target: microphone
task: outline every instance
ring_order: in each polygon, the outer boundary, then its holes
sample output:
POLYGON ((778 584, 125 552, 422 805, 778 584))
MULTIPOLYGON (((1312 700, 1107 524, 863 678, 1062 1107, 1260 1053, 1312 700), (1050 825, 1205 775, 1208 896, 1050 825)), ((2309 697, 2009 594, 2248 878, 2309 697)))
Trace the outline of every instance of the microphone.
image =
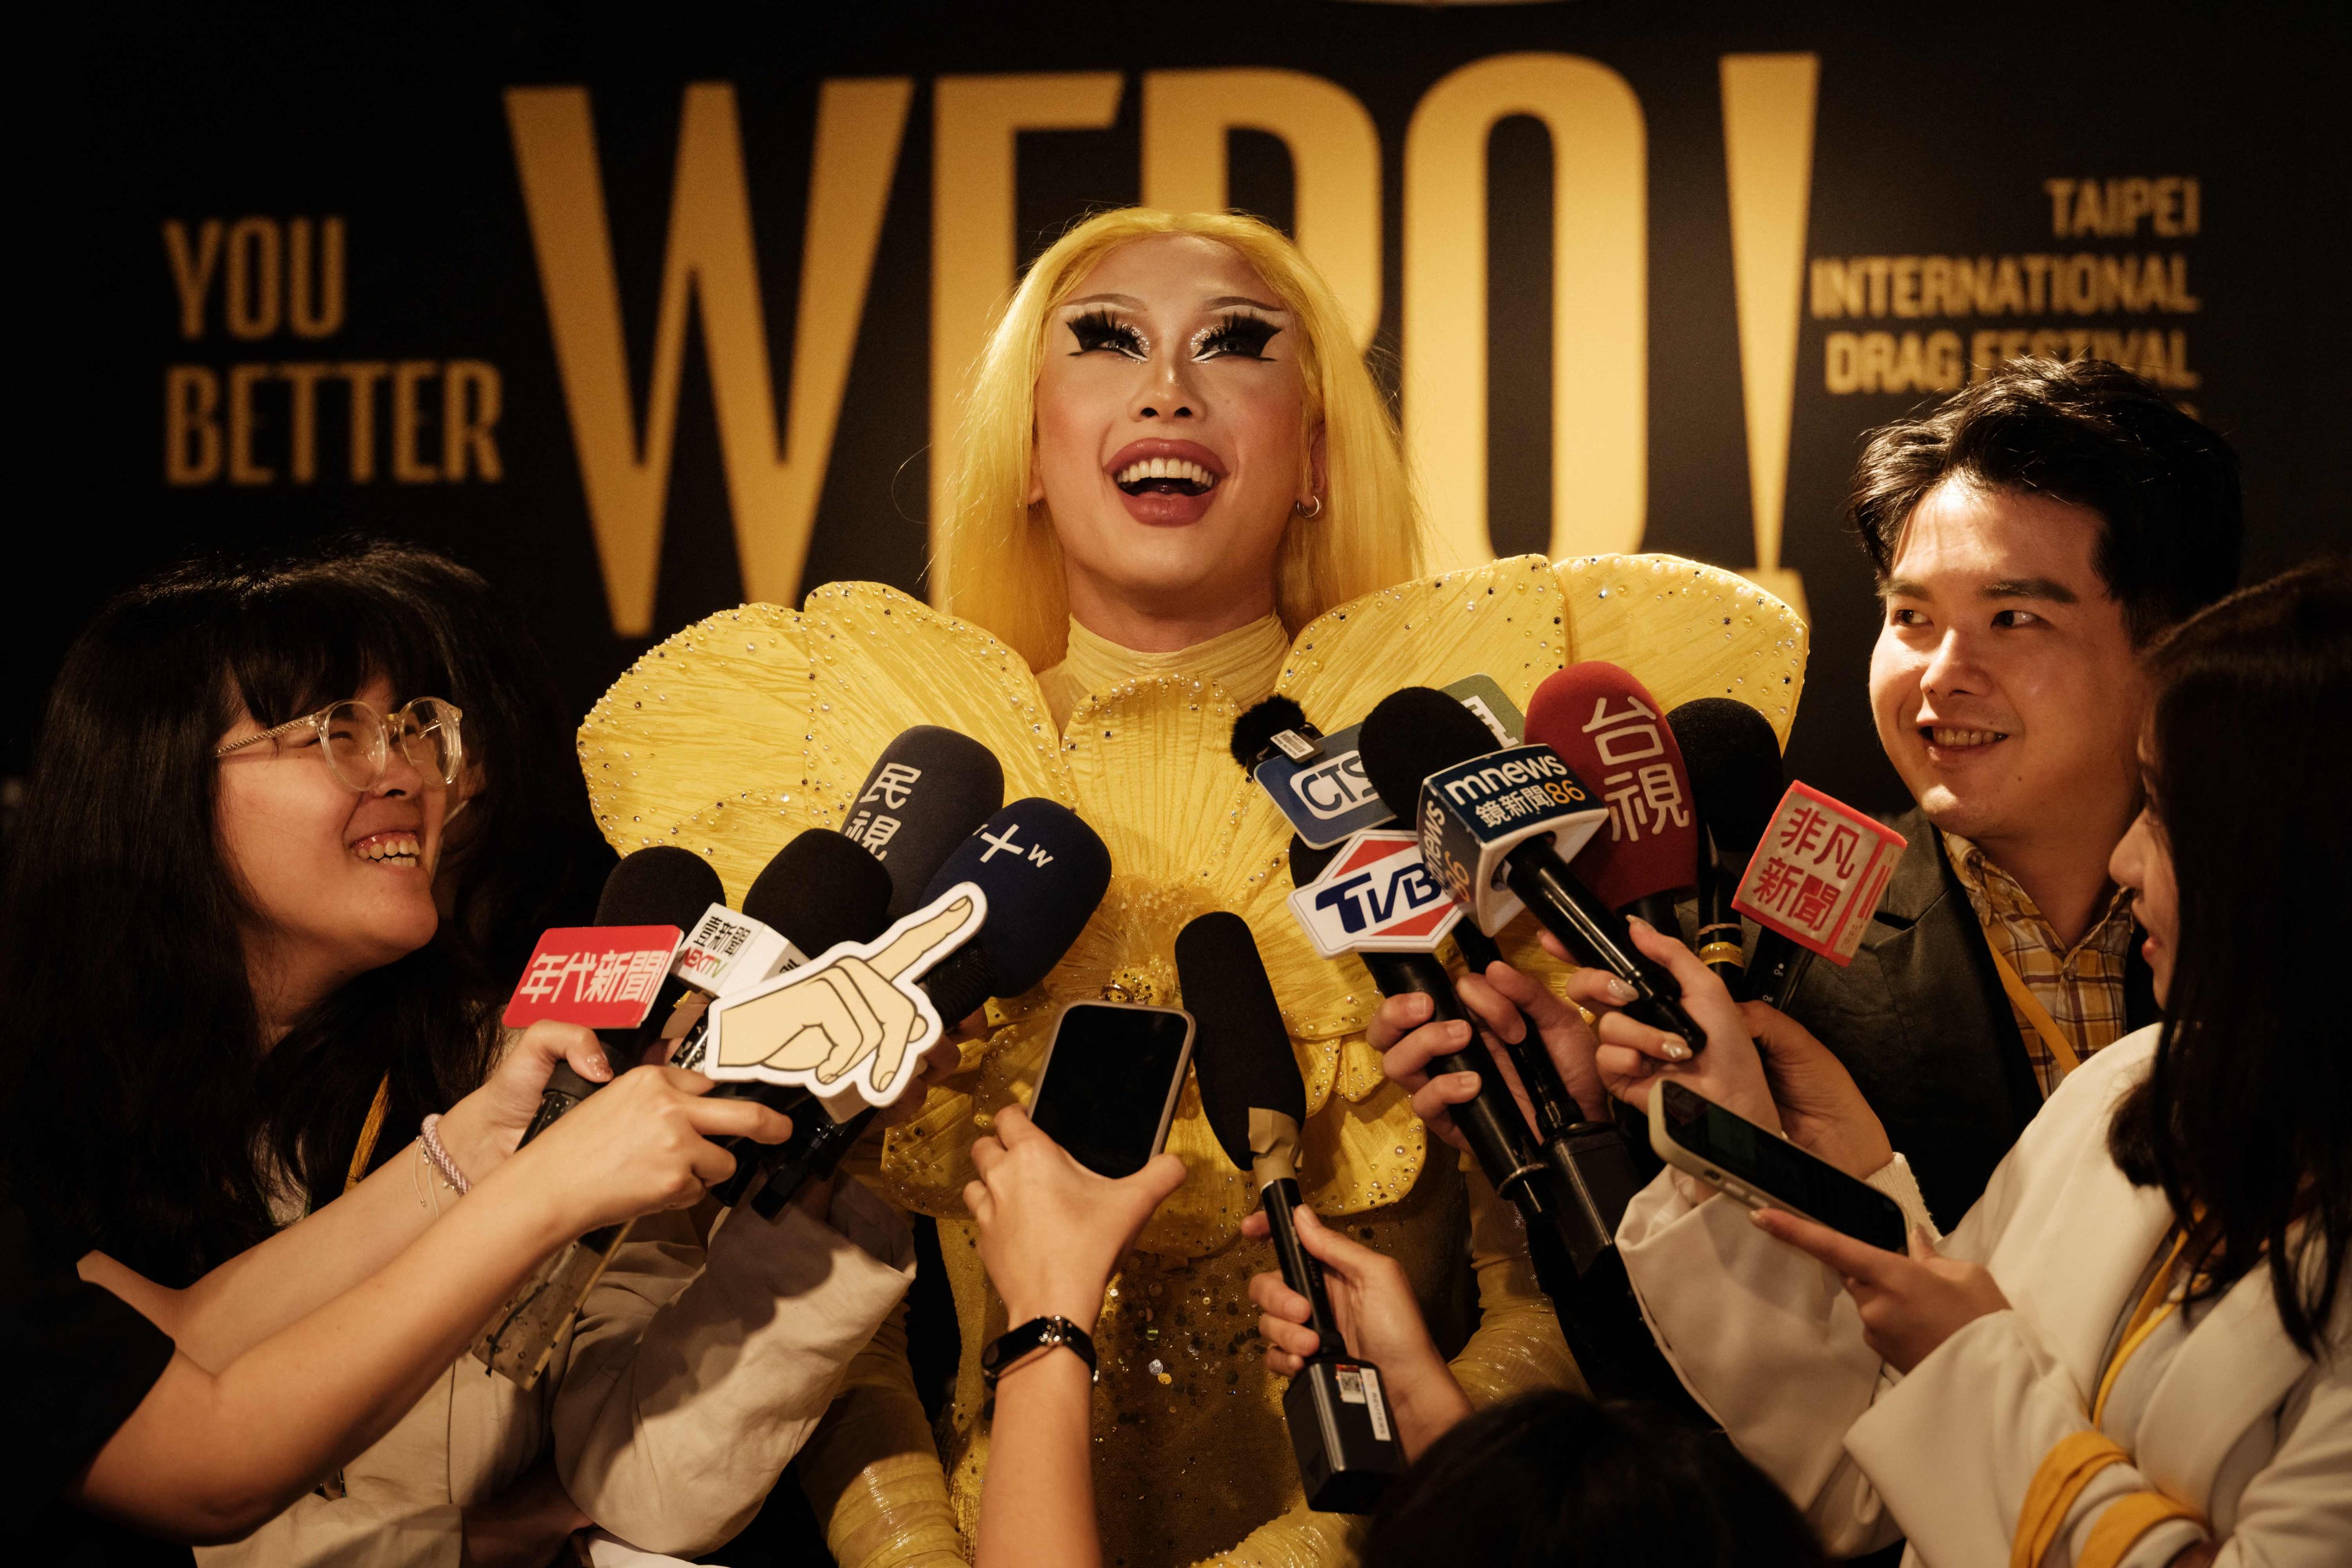
MULTIPOLYGON (((676 846, 651 846, 625 856, 606 876, 593 927, 574 933, 590 940, 598 929, 670 927, 680 932, 695 930, 709 905, 723 902, 723 888, 716 872, 700 857, 676 846)), ((565 942, 561 929, 544 934, 506 1010, 509 1026, 520 1026, 535 1016, 556 1016, 568 983, 576 999, 599 987, 599 977, 585 967, 580 942, 565 942)), ((633 1065, 645 1047, 666 1031, 694 990, 666 957, 659 986, 634 1026, 597 1029, 607 1060, 633 1065)), ((551 1073, 538 1110, 520 1141, 527 1143, 599 1087, 560 1060, 551 1073)))
MULTIPOLYGON (((728 923, 757 936, 764 933, 782 948, 782 961, 751 970, 726 972, 712 988, 720 996, 772 978, 845 942, 869 940, 888 925, 887 909, 894 885, 883 865, 852 841, 832 829, 810 828, 798 835, 773 856, 744 895, 741 913, 728 923)), ((707 1034, 698 1028, 672 1058, 672 1066, 698 1069, 707 1051, 707 1034)))
POLYGON ((1322 1512, 1369 1513, 1404 1463, 1376 1365, 1349 1356, 1330 1307, 1320 1267, 1298 1238, 1294 1210, 1302 1200, 1296 1169, 1306 1111, 1305 1089, 1278 1005, 1248 927, 1238 915, 1221 911, 1197 917, 1177 936, 1175 953, 1183 1001, 1197 1024, 1192 1059, 1204 1114, 1225 1153, 1258 1187, 1284 1280, 1309 1302, 1309 1322, 1320 1343, 1283 1395, 1286 1420, 1308 1507, 1322 1512))
POLYGON ((1600 964, 1627 982, 1636 995, 1624 1010, 1703 1050, 1705 1033, 1680 1005, 1678 986, 1666 971, 1634 949, 1624 917, 1605 905, 1570 872, 1553 837, 1566 837, 1571 856, 1589 838, 1606 813, 1552 750, 1537 743, 1495 752, 1492 731, 1444 692, 1417 687, 1402 689, 1381 700, 1362 726, 1362 752, 1368 774, 1385 805, 1420 827, 1426 861, 1484 931, 1492 934, 1525 906, 1585 963, 1600 964))
MULTIPOLYGON (((1016 996, 1040 984, 1079 937, 1108 889, 1111 870, 1109 852, 1097 835, 1068 808, 1040 796, 1016 800, 991 816, 950 855, 925 888, 918 910, 963 883, 977 887, 986 900, 987 914, 979 931, 913 983, 928 996, 940 1019, 950 1028, 994 996, 1016 996)), ((771 1164, 768 1181, 752 1203, 755 1210, 772 1220, 806 1182, 830 1173, 877 1113, 871 1108, 859 1109, 836 1121, 832 1100, 816 1098, 827 1115, 803 1117, 771 1164)))
POLYGON ((1595 834, 1570 865, 1576 875, 1609 909, 1643 918, 1658 930, 1679 934, 1675 901, 1696 886, 1697 838, 1689 780, 1677 738, 1661 719, 1662 709, 1635 678, 1615 664, 1594 660, 1573 665, 1546 679, 1532 695, 1527 711, 1525 740, 1550 746, 1579 777, 1593 784, 1609 809, 1608 831, 1595 834))
POLYGON ((1305 763, 1321 754, 1322 731, 1307 721, 1303 710, 1296 700, 1279 694, 1267 698, 1237 716, 1229 742, 1229 752, 1245 774, 1250 773, 1276 750, 1294 763, 1305 763))
MULTIPOLYGON (((1356 952, 1383 997, 1418 992, 1432 999, 1431 1023, 1463 1021, 1474 1024, 1465 1048, 1431 1060, 1433 1073, 1475 1072, 1481 1088, 1475 1099, 1454 1110, 1454 1118, 1484 1173, 1498 1193, 1539 1218, 1552 1205, 1530 1179, 1544 1168, 1528 1148, 1522 1121, 1477 1027, 1458 999, 1452 978, 1431 952, 1356 952)), ((1294 834, 1288 855, 1295 887, 1305 888, 1318 878, 1345 844, 1317 849, 1294 834)))
POLYGON ((1734 699, 1710 696, 1685 703, 1666 715, 1689 770, 1700 831, 1697 956, 1722 978, 1737 998, 1749 996, 1740 919, 1731 902, 1743 868, 1753 853, 1784 787, 1781 751, 1769 724, 1757 710, 1734 699))
POLYGON ((896 921, 925 902, 921 896, 936 870, 974 828, 1004 803, 1002 766, 988 747, 955 731, 923 724, 900 732, 881 753, 854 799, 840 833, 866 849, 889 871, 892 891, 884 924, 896 921))

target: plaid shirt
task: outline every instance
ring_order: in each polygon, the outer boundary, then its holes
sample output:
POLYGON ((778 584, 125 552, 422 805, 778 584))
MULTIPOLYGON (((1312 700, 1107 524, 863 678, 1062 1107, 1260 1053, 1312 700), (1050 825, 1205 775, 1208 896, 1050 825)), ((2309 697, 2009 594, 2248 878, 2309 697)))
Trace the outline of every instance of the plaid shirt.
MULTIPOLYGON (((1945 832, 1943 844, 1985 934, 2067 1037, 2080 1061, 2113 1042, 2126 1031, 2126 971, 2134 928, 2127 889, 2116 889, 2104 916, 2071 951, 2062 948, 2053 929, 2022 887, 1968 839, 1945 832)), ((2012 1005, 2032 1066, 2045 1099, 2061 1079, 2059 1066, 2030 1020, 2012 1005)))

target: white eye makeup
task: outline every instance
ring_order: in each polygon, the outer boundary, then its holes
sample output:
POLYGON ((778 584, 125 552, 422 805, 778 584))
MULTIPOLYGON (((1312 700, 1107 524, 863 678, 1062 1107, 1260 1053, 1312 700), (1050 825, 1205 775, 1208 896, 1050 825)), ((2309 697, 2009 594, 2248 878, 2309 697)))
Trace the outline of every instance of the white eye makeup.
MULTIPOLYGON (((1194 362, 1230 357, 1263 361, 1269 358, 1265 349, 1285 329, 1253 308, 1229 310, 1194 332, 1190 342, 1194 362)), ((1073 357, 1103 352, 1139 361, 1149 358, 1152 345, 1140 329, 1106 306, 1097 305, 1066 321, 1073 345, 1068 351, 1073 357)))

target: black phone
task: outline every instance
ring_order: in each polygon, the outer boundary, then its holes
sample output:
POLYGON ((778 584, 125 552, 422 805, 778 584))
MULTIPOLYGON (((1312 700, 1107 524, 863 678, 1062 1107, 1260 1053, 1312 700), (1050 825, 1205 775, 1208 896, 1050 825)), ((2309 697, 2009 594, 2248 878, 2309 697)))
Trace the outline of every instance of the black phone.
POLYGON ((1080 1000, 1064 1007, 1028 1110, 1033 1121, 1086 1166, 1108 1176, 1123 1177, 1142 1169, 1162 1148, 1185 1078, 1194 1035, 1193 1018, 1181 1008, 1080 1000))
POLYGON ((1822 1224, 1872 1246, 1898 1253, 1906 1252, 1908 1226, 1901 1209, 1892 1199, 1783 1139, 1669 1079, 1657 1081, 1653 1092, 1650 1121, 1653 1147, 1661 1159, 1755 1208, 1775 1207, 1822 1224))

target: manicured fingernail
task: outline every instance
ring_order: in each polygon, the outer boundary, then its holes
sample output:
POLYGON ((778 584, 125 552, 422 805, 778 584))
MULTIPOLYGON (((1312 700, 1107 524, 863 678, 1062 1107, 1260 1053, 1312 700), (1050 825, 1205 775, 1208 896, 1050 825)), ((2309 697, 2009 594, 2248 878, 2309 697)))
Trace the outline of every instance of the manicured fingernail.
POLYGON ((1425 994, 1413 993, 1404 998, 1405 1011, 1414 1017, 1424 1016, 1432 1010, 1433 1004, 1433 999, 1425 994))
POLYGON ((1646 931, 1654 930, 1646 921, 1637 916, 1631 916, 1629 920, 1629 925, 1646 931))
POLYGON ((1688 1045, 1678 1039, 1669 1039, 1664 1046, 1664 1054, 1672 1060, 1679 1062, 1691 1059, 1693 1053, 1688 1045))
POLYGON ((1633 1001, 1636 994, 1634 988, 1623 979, 1612 976, 1609 979, 1606 988, 1611 999, 1622 1004, 1633 1001))

